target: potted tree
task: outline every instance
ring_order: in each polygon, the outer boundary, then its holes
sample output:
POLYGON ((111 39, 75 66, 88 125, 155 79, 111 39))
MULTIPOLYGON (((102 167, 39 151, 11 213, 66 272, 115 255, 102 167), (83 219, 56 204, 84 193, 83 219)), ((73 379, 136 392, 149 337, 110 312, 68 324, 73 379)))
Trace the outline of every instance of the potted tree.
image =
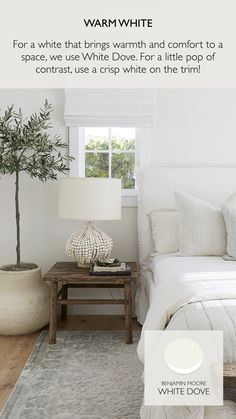
POLYGON ((21 334, 33 332, 47 324, 49 317, 49 288, 43 281, 40 267, 33 263, 22 263, 21 258, 20 209, 19 201, 20 185, 20 176, 22 172, 43 182, 50 180, 56 180, 59 173, 66 173, 68 169, 68 162, 72 159, 60 151, 68 147, 58 135, 52 136, 49 130, 51 127, 50 123, 52 107, 46 100, 43 108, 38 112, 24 119, 21 110, 15 111, 13 106, 9 107, 0 118, 0 174, 7 174, 15 177, 15 211, 16 233, 16 263, 0 267, 0 334, 21 334))

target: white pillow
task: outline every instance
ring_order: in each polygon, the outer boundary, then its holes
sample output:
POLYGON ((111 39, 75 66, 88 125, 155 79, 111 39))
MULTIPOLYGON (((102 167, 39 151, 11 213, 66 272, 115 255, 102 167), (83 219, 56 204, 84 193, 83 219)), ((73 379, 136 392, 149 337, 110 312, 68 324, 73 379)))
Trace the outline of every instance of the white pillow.
POLYGON ((236 192, 235 192, 229 196, 224 202, 223 205, 227 205, 231 206, 236 207, 236 192))
POLYGON ((227 255, 223 256, 227 260, 236 260, 236 193, 234 193, 226 200, 222 206, 222 209, 226 227, 227 235, 227 255))
POLYGON ((174 253, 179 251, 179 220, 177 211, 173 210, 155 210, 157 211, 152 211, 149 215, 151 226, 152 236, 155 248, 155 252, 160 254, 165 253, 174 253))
POLYGON ((175 200, 179 216, 180 224, 179 236, 180 244, 180 251, 181 255, 202 256, 223 256, 226 251, 226 229, 222 211, 208 203, 185 193, 175 193, 175 200))
POLYGON ((222 206, 222 207, 224 219, 225 221, 227 233, 227 255, 223 258, 230 260, 236 260, 236 208, 231 206, 225 205, 222 206))

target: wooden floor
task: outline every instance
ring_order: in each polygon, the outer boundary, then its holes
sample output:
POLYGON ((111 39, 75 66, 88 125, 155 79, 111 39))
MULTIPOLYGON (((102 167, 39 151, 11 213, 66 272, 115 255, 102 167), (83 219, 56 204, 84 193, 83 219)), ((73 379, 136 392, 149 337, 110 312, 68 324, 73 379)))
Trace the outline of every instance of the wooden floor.
MULTIPOLYGON (((40 332, 39 332, 25 336, 0 336, 0 411, 1 411, 12 390, 34 347, 40 332)), ((65 330, 122 330, 124 327, 124 318, 121 316, 99 316, 69 316, 67 321, 62 323, 59 322, 58 328, 65 330)), ((133 320, 133 329, 136 330, 141 329, 141 327, 136 320, 133 320)))

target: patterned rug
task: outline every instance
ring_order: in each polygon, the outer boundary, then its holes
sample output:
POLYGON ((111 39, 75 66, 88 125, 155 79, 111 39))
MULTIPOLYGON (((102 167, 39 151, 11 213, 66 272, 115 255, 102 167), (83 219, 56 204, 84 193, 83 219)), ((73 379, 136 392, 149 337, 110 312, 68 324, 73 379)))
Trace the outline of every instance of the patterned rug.
POLYGON ((1 415, 1 419, 47 419, 51 418, 64 419, 138 419, 140 407, 142 403, 143 387, 141 379, 142 367, 136 355, 136 350, 140 332, 134 332, 134 341, 133 345, 127 345, 124 340, 124 332, 114 331, 59 331, 57 335, 57 345, 48 345, 47 332, 42 332, 38 340, 34 350, 17 383, 1 415))

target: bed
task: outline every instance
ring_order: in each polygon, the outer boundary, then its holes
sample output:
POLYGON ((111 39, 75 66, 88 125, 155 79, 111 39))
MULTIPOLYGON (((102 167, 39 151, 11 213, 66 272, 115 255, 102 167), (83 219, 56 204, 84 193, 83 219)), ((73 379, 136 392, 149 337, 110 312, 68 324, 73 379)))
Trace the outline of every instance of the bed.
MULTIPOLYGON (((177 253, 155 254, 148 213, 154 210, 174 209, 174 191, 181 191, 198 197, 219 206, 225 199, 236 190, 236 168, 206 167, 151 167, 138 173, 139 192, 138 223, 139 244, 140 278, 136 295, 136 312, 138 319, 143 326, 143 330, 138 347, 138 356, 143 363, 144 330, 184 329, 197 330, 224 330, 224 362, 236 362, 236 261, 225 261, 222 257, 214 256, 192 256, 181 257, 177 253)), ((149 407, 141 406, 141 418, 149 419, 176 418, 182 419, 193 418, 236 418, 236 411, 235 404, 227 401, 223 407, 149 407)))

